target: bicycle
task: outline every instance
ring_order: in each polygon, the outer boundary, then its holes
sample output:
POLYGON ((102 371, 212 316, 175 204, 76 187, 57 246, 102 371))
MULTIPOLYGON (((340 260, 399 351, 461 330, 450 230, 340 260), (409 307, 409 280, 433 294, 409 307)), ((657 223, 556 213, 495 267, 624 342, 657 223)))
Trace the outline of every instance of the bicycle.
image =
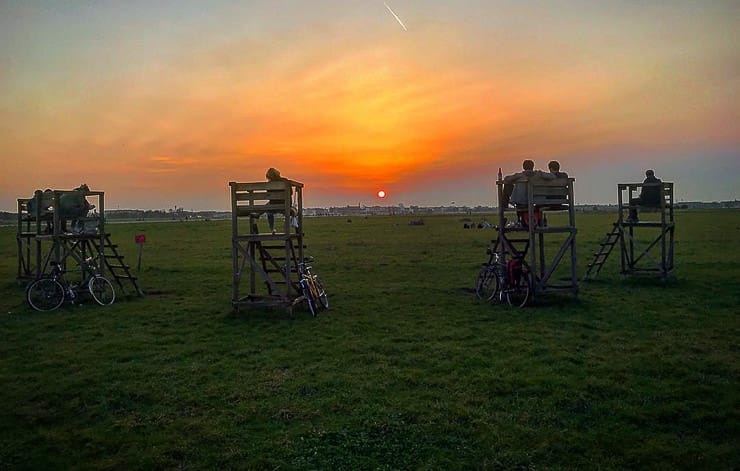
POLYGON ((52 268, 50 274, 34 281, 29 285, 26 291, 26 300, 31 307, 38 311, 51 311, 57 309, 67 300, 74 305, 85 287, 96 303, 103 306, 112 304, 115 300, 115 291, 109 280, 100 274, 93 258, 89 257, 81 263, 83 270, 90 275, 80 284, 65 280, 63 276, 66 272, 57 261, 50 262, 52 268))
POLYGON ((524 307, 529 300, 532 280, 532 273, 523 257, 515 257, 506 261, 500 254, 489 249, 489 261, 483 267, 479 273, 476 285, 476 294, 479 299, 502 302, 506 301, 509 305, 517 307, 524 307))
POLYGON ((327 294, 318 276, 312 273, 309 263, 313 262, 313 257, 306 257, 303 261, 297 264, 299 278, 299 282, 304 299, 307 303, 312 316, 316 317, 319 307, 319 302, 325 309, 329 309, 329 303, 327 294))

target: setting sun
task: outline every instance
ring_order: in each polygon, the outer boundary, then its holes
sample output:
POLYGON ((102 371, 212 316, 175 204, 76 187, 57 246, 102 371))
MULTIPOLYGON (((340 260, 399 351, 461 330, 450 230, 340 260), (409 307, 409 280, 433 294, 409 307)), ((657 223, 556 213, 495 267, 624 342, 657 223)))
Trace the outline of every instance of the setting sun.
POLYGON ((83 182, 106 193, 106 207, 154 209, 175 205, 200 210, 230 210, 223 186, 229 181, 260 182, 270 166, 306 186, 304 206, 313 208, 376 203, 439 206, 454 201, 463 206, 490 205, 497 199, 491 183, 500 167, 505 175, 517 172, 527 157, 541 170, 554 158, 578 182, 578 203, 614 204, 616 181, 634 181, 649 167, 677 185, 677 198, 688 200, 733 200, 737 198, 740 131, 737 126, 737 82, 736 2, 590 2, 576 13, 553 2, 454 2, 432 1, 342 2, 291 1, 288 15, 282 1, 215 2, 207 8, 196 2, 68 2, 66 8, 46 8, 38 1, 0 2, 0 124, 0 151, 0 211, 16 211, 18 197, 30 197, 37 188, 75 188, 83 182))
POLYGON ((377 197, 380 198, 385 198, 386 196, 386 192, 383 190, 379 190, 377 193, 377 197))

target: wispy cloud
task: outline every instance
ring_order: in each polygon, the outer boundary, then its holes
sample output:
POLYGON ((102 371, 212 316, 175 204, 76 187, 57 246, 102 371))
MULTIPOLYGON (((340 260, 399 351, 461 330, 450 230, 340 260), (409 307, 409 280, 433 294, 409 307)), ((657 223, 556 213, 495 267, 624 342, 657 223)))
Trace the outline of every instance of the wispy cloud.
MULTIPOLYGON (((109 18, 127 45, 112 65, 109 50, 84 35, 74 15, 59 17, 50 11, 42 23, 13 26, 11 40, 0 43, 0 63, 14 59, 0 79, 5 86, 0 102, 0 150, 3 159, 0 189, 7 192, 12 210, 13 198, 41 186, 73 188, 86 172, 96 177, 83 179, 97 188, 120 190, 123 195, 141 187, 158 194, 183 191, 220 197, 225 181, 262 179, 269 165, 312 186, 319 193, 344 197, 374 190, 380 184, 397 182, 392 195, 448 186, 460 188, 500 167, 515 169, 523 156, 574 156, 571 165, 607 165, 619 149, 648 148, 665 160, 679 147, 738 149, 737 54, 732 18, 723 3, 659 2, 648 7, 630 3, 628 12, 600 1, 576 11, 563 11, 543 2, 405 2, 403 14, 425 19, 412 26, 413 34, 390 35, 377 25, 390 21, 375 2, 294 2, 295 8, 283 16, 274 2, 256 0, 233 7, 252 14, 248 28, 224 28, 222 22, 234 20, 215 6, 210 22, 195 16, 181 24, 189 41, 181 41, 174 30, 163 36, 118 23, 119 14, 109 18), (64 41, 49 42, 53 23, 63 24, 64 41), (65 161, 65 176, 60 174, 58 161, 65 161)), ((142 15, 171 14, 167 6, 142 9, 142 15)), ((382 3, 405 32, 406 25, 386 1, 382 3)), ((98 7, 79 6, 93 16, 98 7)))
POLYGON ((409 31, 401 19, 399 17, 391 8, 386 2, 383 2, 385 6, 405 31, 409 31))

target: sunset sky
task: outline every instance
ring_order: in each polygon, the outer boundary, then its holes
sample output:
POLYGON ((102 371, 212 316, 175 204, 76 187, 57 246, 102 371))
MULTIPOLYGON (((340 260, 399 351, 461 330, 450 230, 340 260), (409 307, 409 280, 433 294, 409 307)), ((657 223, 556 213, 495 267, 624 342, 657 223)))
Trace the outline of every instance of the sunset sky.
POLYGON ((82 183, 106 193, 107 208, 145 208, 229 209, 228 181, 261 181, 270 165, 305 184, 305 207, 354 204, 496 205, 493 183, 500 166, 505 174, 520 170, 521 160, 532 157, 540 169, 555 158, 575 180, 578 203, 616 203, 616 183, 642 181, 645 168, 654 168, 659 177, 676 183, 676 199, 712 201, 740 198, 740 1, 612 1, 386 0, 408 30, 404 29, 381 0, 106 1, 0 0, 0 210, 15 211, 18 197, 30 197, 37 188, 71 189, 82 183), (375 195, 381 188, 389 195, 381 201, 375 195))

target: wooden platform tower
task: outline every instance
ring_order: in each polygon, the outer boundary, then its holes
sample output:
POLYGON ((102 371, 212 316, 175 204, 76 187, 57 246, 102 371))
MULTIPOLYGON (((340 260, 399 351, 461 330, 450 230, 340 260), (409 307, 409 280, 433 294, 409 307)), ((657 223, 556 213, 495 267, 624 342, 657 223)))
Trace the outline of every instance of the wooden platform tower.
POLYGON ((588 266, 584 279, 592 279, 597 276, 615 246, 619 246, 621 257, 621 274, 655 274, 665 279, 673 274, 674 266, 674 249, 675 231, 674 208, 674 185, 669 181, 659 183, 618 183, 618 217, 611 230, 600 243, 600 250, 594 254, 594 258, 588 266), (657 206, 644 207, 633 205, 643 188, 648 186, 659 186, 661 195, 657 206), (624 214, 631 209, 640 209, 640 222, 632 221, 624 214))
POLYGON ((277 181, 246 183, 230 182, 232 218, 233 289, 232 306, 236 312, 243 306, 283 306, 290 309, 302 297, 298 277, 298 263, 304 259, 302 191, 304 185, 300 182, 284 179, 277 181), (260 233, 258 221, 262 214, 275 215, 276 231, 260 233))
POLYGON ((17 198, 17 251, 18 259, 17 280, 23 284, 50 273, 52 261, 59 264, 67 271, 67 277, 73 277, 77 272, 80 282, 88 274, 83 272, 81 262, 89 257, 95 258, 100 271, 119 287, 123 293, 132 291, 138 295, 142 295, 135 276, 130 271, 116 245, 111 242, 110 236, 105 227, 105 202, 104 191, 75 190, 37 190, 32 198, 17 198), (63 202, 65 198, 82 198, 92 205, 90 210, 72 217, 65 217, 63 202))
POLYGON ((502 205, 504 186, 503 180, 497 181, 498 199, 498 234, 490 251, 498 254, 500 260, 521 259, 527 264, 532 275, 530 282, 530 295, 533 299, 538 296, 550 292, 570 292, 577 297, 578 285, 576 247, 576 237, 575 206, 573 194, 574 178, 561 178, 553 180, 534 179, 520 180, 516 184, 526 184, 528 191, 527 208, 512 209, 502 205), (546 222, 548 213, 553 216, 557 213, 562 213, 546 222), (547 252, 551 253, 555 248, 555 255, 550 257, 547 252))

